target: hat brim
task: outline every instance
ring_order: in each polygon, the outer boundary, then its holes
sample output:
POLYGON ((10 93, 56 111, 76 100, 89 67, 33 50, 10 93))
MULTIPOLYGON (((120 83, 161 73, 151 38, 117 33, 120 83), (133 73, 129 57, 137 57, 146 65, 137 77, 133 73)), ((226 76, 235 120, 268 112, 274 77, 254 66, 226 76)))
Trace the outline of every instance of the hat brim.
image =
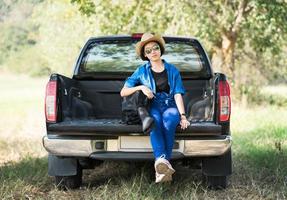
POLYGON ((138 42, 136 45, 136 51, 137 55, 141 57, 142 60, 146 60, 146 58, 142 53, 142 49, 147 43, 152 42, 157 42, 160 44, 162 51, 163 54, 164 50, 165 43, 164 39, 159 35, 154 35, 154 36, 146 40, 138 42))

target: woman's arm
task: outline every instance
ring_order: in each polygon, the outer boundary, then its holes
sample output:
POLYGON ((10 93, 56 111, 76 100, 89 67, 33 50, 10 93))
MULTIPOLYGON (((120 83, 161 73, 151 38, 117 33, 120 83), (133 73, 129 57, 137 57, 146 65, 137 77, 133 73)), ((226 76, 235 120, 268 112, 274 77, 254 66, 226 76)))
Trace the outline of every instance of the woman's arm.
POLYGON ((187 119, 185 115, 185 110, 182 96, 180 93, 178 93, 174 95, 175 101, 179 112, 181 116, 180 115, 181 119, 180 124, 182 129, 186 129, 188 125, 189 127, 190 123, 187 119), (184 115, 182 115, 183 113, 184 115))
POLYGON ((129 96, 130 95, 137 91, 141 90, 142 86, 136 86, 134 87, 129 88, 127 87, 123 87, 120 92, 121 97, 129 96))
POLYGON ((139 85, 141 86, 130 87, 132 88, 124 87, 123 87, 120 93, 121 97, 129 96, 130 95, 137 91, 141 90, 149 99, 152 99, 154 96, 152 92, 149 88, 144 85, 139 85))
POLYGON ((175 101, 180 114, 185 114, 185 110, 182 96, 180 93, 178 93, 174 95, 175 101))

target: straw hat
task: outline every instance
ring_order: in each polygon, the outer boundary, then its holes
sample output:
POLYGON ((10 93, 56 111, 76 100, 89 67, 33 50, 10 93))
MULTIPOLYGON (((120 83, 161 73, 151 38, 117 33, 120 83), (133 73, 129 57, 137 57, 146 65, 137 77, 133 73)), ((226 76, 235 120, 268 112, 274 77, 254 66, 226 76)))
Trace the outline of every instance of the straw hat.
POLYGON ((163 54, 165 50, 164 48, 165 42, 161 35, 156 34, 154 35, 150 33, 144 33, 141 38, 141 41, 136 44, 136 51, 137 55, 141 57, 142 60, 147 60, 149 59, 145 57, 144 54, 143 48, 145 44, 147 44, 149 42, 157 42, 159 44, 161 51, 161 55, 163 54))

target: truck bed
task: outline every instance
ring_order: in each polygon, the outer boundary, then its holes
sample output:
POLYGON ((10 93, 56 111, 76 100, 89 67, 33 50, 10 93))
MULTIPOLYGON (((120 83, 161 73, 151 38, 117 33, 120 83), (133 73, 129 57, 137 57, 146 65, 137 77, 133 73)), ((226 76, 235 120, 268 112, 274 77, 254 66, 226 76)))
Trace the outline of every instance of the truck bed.
MULTIPOLYGON (((61 89, 59 93, 59 97, 61 118, 57 123, 78 124, 78 120, 87 120, 86 124, 90 124, 89 119, 96 119, 94 123, 106 124, 105 119, 109 119, 109 121, 116 119, 120 119, 122 116, 122 110, 121 106, 122 98, 120 95, 120 91, 124 84, 124 80, 75 80, 62 76, 58 76, 60 80, 59 83, 61 89)), ((184 79, 183 84, 185 85, 186 93, 183 97, 186 110, 187 118, 191 120, 212 121, 214 120, 214 101, 211 93, 213 81, 211 80, 198 80, 184 79)), ((116 124, 121 126, 120 122, 116 124)))

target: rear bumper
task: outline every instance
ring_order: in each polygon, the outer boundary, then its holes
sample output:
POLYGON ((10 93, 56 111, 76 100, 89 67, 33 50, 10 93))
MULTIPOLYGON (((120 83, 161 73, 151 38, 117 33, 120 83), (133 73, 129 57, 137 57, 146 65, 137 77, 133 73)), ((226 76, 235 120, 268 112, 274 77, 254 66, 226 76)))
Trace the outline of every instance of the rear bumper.
MULTIPOLYGON (((119 137, 119 139, 100 140, 82 139, 49 138, 46 136, 43 137, 43 147, 50 153, 57 156, 80 157, 89 157, 102 160, 113 160, 117 159, 124 160, 134 160, 143 159, 141 160, 153 159, 152 149, 151 149, 148 136, 146 137, 119 137)), ((191 139, 177 140, 177 147, 173 149, 172 159, 175 159, 187 157, 212 156, 217 156, 225 154, 231 147, 232 141, 232 136, 221 136, 223 137, 211 138, 191 139)))
MULTIPOLYGON (((152 152, 98 152, 90 155, 90 158, 101 160, 114 160, 129 161, 131 160, 136 161, 153 160, 154 158, 154 156, 152 152)), ((174 160, 181 159, 185 157, 182 153, 178 152, 173 152, 172 155, 171 159, 174 160)))

